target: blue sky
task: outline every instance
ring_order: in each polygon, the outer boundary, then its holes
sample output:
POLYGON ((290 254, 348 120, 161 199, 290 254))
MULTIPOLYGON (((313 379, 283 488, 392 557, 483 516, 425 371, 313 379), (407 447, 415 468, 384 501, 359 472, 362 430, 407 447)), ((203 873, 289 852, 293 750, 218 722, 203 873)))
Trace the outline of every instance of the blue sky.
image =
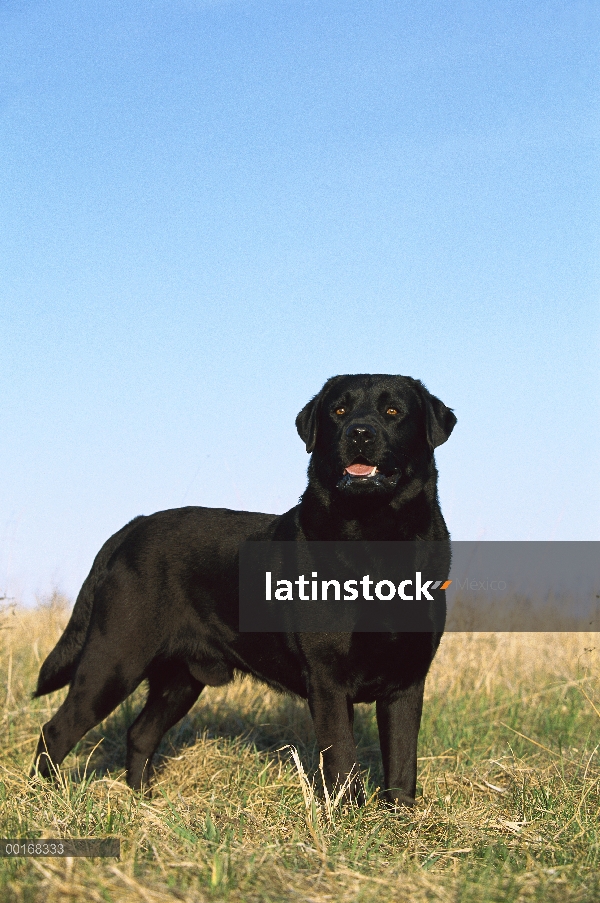
POLYGON ((236 2, 43 2, 7 0, 0 9, 0 318, 2 390, 0 400, 0 591, 29 603, 57 586, 73 598, 106 537, 136 514, 189 504, 281 512, 294 505, 304 488, 307 456, 294 428, 295 415, 328 377, 341 372, 393 372, 418 377, 458 414, 456 432, 437 452, 443 510, 454 539, 600 540, 598 360, 599 214, 599 5, 591 2, 383 2, 379 0, 236 2))

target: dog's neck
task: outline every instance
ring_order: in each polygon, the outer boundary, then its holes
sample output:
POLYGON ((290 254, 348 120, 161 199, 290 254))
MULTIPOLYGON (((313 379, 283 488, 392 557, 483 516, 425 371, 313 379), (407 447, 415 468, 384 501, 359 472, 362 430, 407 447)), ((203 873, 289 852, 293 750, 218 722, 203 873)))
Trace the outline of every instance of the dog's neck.
POLYGON ((400 541, 425 540, 445 540, 449 535, 439 507, 437 492, 437 472, 432 458, 428 480, 416 478, 398 488, 392 496, 376 499, 372 497, 348 498, 338 490, 327 490, 316 480, 312 480, 302 497, 296 512, 300 529, 306 540, 367 540, 371 541, 396 539, 400 541))

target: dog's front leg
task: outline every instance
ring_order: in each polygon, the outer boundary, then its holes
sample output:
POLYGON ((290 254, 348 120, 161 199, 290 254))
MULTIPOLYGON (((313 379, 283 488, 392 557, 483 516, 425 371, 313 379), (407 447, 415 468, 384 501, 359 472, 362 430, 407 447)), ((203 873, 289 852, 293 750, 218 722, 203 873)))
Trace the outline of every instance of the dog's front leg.
POLYGON ((313 720, 318 745, 323 757, 323 771, 328 790, 335 794, 345 786, 344 798, 357 802, 360 806, 364 803, 364 791, 356 760, 356 750, 352 727, 354 711, 353 706, 343 689, 332 684, 328 681, 311 680, 309 686, 308 701, 313 720))
POLYGON ((412 806, 415 800, 417 768, 417 742, 420 725, 425 681, 423 679, 395 695, 392 700, 377 700, 376 709, 385 780, 385 797, 391 804, 412 806))

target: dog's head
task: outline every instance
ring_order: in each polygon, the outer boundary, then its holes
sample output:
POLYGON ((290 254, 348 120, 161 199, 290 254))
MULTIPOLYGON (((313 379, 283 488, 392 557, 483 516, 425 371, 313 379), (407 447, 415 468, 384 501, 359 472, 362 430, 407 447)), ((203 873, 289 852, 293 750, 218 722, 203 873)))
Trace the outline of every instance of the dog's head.
POLYGON ((321 390, 298 414, 296 426, 308 452, 312 453, 311 468, 324 490, 342 493, 346 498, 391 495, 408 483, 431 461, 434 449, 448 439, 456 422, 454 413, 427 390, 420 381, 405 376, 360 374, 339 376, 329 379, 321 390))

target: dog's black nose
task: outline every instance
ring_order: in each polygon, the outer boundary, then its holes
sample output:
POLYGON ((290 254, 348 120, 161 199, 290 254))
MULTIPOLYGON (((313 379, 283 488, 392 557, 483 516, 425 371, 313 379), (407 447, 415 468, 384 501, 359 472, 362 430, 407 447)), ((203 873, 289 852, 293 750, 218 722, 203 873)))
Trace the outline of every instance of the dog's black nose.
POLYGON ((368 441, 376 437, 376 431, 374 427, 365 423, 350 423, 346 430, 346 436, 351 439, 356 440, 363 440, 368 441))

